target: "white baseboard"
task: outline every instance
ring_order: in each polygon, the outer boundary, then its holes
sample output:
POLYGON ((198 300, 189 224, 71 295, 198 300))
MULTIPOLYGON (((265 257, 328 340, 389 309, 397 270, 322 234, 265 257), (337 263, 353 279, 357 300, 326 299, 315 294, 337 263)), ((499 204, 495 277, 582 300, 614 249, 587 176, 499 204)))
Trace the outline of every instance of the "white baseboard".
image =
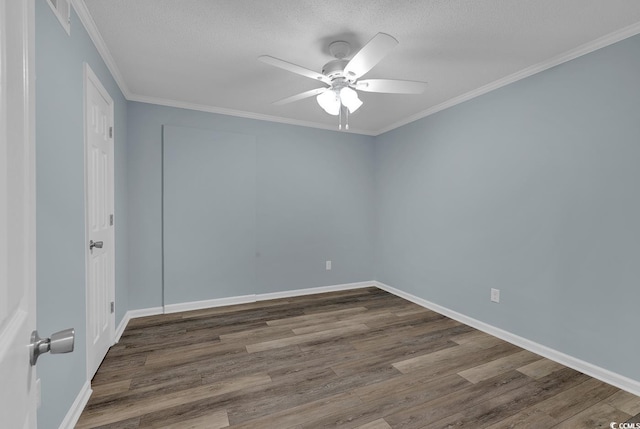
POLYGON ((92 390, 90 385, 90 381, 86 381, 82 387, 78 395, 60 425, 58 429, 73 429, 80 418, 81 414, 89 400, 92 390))
POLYGON ((141 317, 163 314, 163 307, 153 307, 144 309, 132 310, 127 311, 120 322, 115 332, 114 344, 119 341, 126 327, 131 319, 141 317))
POLYGON ((310 288, 278 292, 255 295, 257 301, 286 298, 332 292, 356 289, 375 286, 373 281, 368 281, 364 282, 350 283, 342 284, 310 288))
POLYGON ((374 285, 381 289, 412 302, 494 336, 510 343, 571 368, 604 382, 610 384, 635 395, 640 396, 640 381, 635 380, 558 351, 483 322, 405 292, 380 282, 374 281, 374 285))
POLYGON ((260 301, 308 295, 347 290, 375 286, 373 281, 342 284, 301 289, 261 294, 253 294, 233 297, 229 297, 183 303, 165 305, 164 309, 164 313, 171 313, 196 310, 210 308, 233 305, 256 302, 260 301))
POLYGON ((166 314, 179 312, 196 310, 217 307, 241 304, 255 302, 255 294, 247 295, 206 300, 187 302, 186 303, 170 304, 164 306, 164 313, 166 314))
POLYGON ((157 307, 127 311, 127 312, 120 322, 115 333, 115 343, 119 341, 127 325, 131 319, 141 317, 162 314, 166 314, 225 306, 256 302, 260 301, 324 293, 347 290, 376 286, 374 281, 367 281, 363 282, 341 284, 285 291, 261 294, 254 294, 197 301, 182 303, 165 305, 164 307, 157 307))

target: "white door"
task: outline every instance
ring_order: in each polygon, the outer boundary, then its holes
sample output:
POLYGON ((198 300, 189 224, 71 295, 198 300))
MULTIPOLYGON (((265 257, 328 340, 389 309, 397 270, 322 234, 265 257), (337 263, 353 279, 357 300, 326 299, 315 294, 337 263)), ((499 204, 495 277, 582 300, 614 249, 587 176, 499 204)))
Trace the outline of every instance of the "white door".
POLYGON ((10 428, 36 428, 36 409, 35 368, 29 363, 29 346, 31 333, 35 328, 35 189, 34 100, 33 55, 34 1, 0 0, 0 381, 0 426, 10 428))
POLYGON ((113 159, 114 155, 113 124, 113 101, 89 66, 85 63, 85 170, 87 245, 87 363, 88 379, 92 378, 113 342, 115 321, 113 312, 114 292, 114 244, 113 209, 114 185, 113 159))

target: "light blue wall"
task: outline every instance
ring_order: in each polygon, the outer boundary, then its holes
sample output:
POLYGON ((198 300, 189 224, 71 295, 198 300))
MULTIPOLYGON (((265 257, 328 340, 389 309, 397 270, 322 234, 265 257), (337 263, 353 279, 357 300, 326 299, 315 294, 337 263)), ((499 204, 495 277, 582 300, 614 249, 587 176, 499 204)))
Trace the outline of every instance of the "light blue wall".
POLYGON ((640 36, 636 36, 385 134, 376 138, 377 210, 376 276, 379 281, 612 371, 640 381, 637 309, 640 297, 640 36), (491 304, 488 295, 491 287, 501 289, 501 304, 491 304))
POLYGON ((261 293, 373 280, 373 224, 374 198, 373 139, 368 136, 360 136, 331 131, 316 130, 272 124, 274 129, 257 139, 257 250, 260 255, 257 260, 257 275, 261 293), (332 260, 332 271, 325 271, 325 260, 332 260))
POLYGON ((125 155, 127 118, 126 102, 75 13, 72 14, 71 36, 67 35, 44 0, 36 0, 36 131, 37 301, 37 326, 42 336, 73 326, 76 330, 75 352, 67 355, 45 356, 38 361, 37 371, 42 383, 42 405, 38 413, 39 428, 57 428, 74 401, 86 379, 85 325, 85 247, 83 115, 83 62, 88 62, 115 102, 115 160, 116 200, 115 204, 116 232, 116 294, 117 304, 116 324, 120 321, 127 309, 127 264, 126 193, 127 172, 125 155))
POLYGON ((218 298, 254 294, 257 283, 256 267, 257 259, 256 252, 257 212, 256 208, 257 176, 256 137, 248 135, 192 128, 165 126, 163 130, 163 234, 164 262, 164 304, 173 304, 218 298))
MULTIPOLYGON (((398 288, 640 381, 635 338, 635 304, 639 302, 640 210, 639 192, 640 130, 639 112, 640 38, 633 38, 375 138, 125 101, 77 17, 72 13, 72 35, 67 36, 43 0, 36 0, 37 138, 37 258, 38 326, 43 334, 73 326, 77 331, 76 351, 69 355, 43 357, 37 366, 42 382, 41 428, 58 427, 85 380, 85 301, 82 88, 82 63, 88 62, 116 102, 116 324, 128 310, 162 306, 162 125, 252 136, 256 143, 255 294, 376 279, 398 288), (491 286, 502 289, 502 303, 495 305, 488 301, 491 286), (323 269, 326 259, 333 260, 333 271, 323 269)), ((231 289, 210 297, 237 295, 231 289)))
MULTIPOLYGON (((128 139, 130 249, 130 308, 148 308, 162 305, 161 199, 162 195, 162 126, 203 129, 219 133, 242 134, 255 139, 256 215, 255 247, 257 252, 255 259, 256 285, 237 294, 232 289, 213 291, 209 299, 251 293, 264 293, 369 280, 373 277, 373 222, 372 211, 374 206, 373 137, 314 129, 133 102, 128 107, 129 118, 128 139), (332 271, 325 271, 325 260, 333 260, 332 271)), ((185 291, 184 295, 172 295, 169 303, 190 301, 194 298, 185 291)))

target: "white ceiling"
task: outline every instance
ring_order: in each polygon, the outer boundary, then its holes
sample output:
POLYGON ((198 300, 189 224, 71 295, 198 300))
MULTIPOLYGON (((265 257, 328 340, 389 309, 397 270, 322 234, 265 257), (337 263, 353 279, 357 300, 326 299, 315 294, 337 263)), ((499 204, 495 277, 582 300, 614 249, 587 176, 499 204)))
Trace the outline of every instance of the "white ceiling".
POLYGON ((456 103, 611 43, 640 32, 640 0, 308 0, 84 0, 74 1, 80 14, 128 99, 332 129, 337 129, 337 117, 326 114, 317 104, 314 97, 283 106, 272 106, 272 102, 322 85, 310 79, 265 64, 256 59, 261 55, 269 55, 318 71, 332 58, 328 51, 329 42, 345 39, 356 52, 378 32, 388 33, 399 41, 399 45, 364 77, 428 81, 429 88, 421 95, 359 94, 365 105, 349 118, 352 131, 375 135, 456 103))

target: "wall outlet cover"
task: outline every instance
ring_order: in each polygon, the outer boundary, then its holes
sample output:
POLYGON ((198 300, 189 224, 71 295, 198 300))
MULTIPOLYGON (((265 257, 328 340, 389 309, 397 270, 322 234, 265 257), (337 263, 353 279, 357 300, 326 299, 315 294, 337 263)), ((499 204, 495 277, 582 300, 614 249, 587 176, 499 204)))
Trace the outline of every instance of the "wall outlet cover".
POLYGON ((499 289, 491 288, 491 293, 490 298, 492 302, 499 303, 500 301, 500 291, 499 289))

